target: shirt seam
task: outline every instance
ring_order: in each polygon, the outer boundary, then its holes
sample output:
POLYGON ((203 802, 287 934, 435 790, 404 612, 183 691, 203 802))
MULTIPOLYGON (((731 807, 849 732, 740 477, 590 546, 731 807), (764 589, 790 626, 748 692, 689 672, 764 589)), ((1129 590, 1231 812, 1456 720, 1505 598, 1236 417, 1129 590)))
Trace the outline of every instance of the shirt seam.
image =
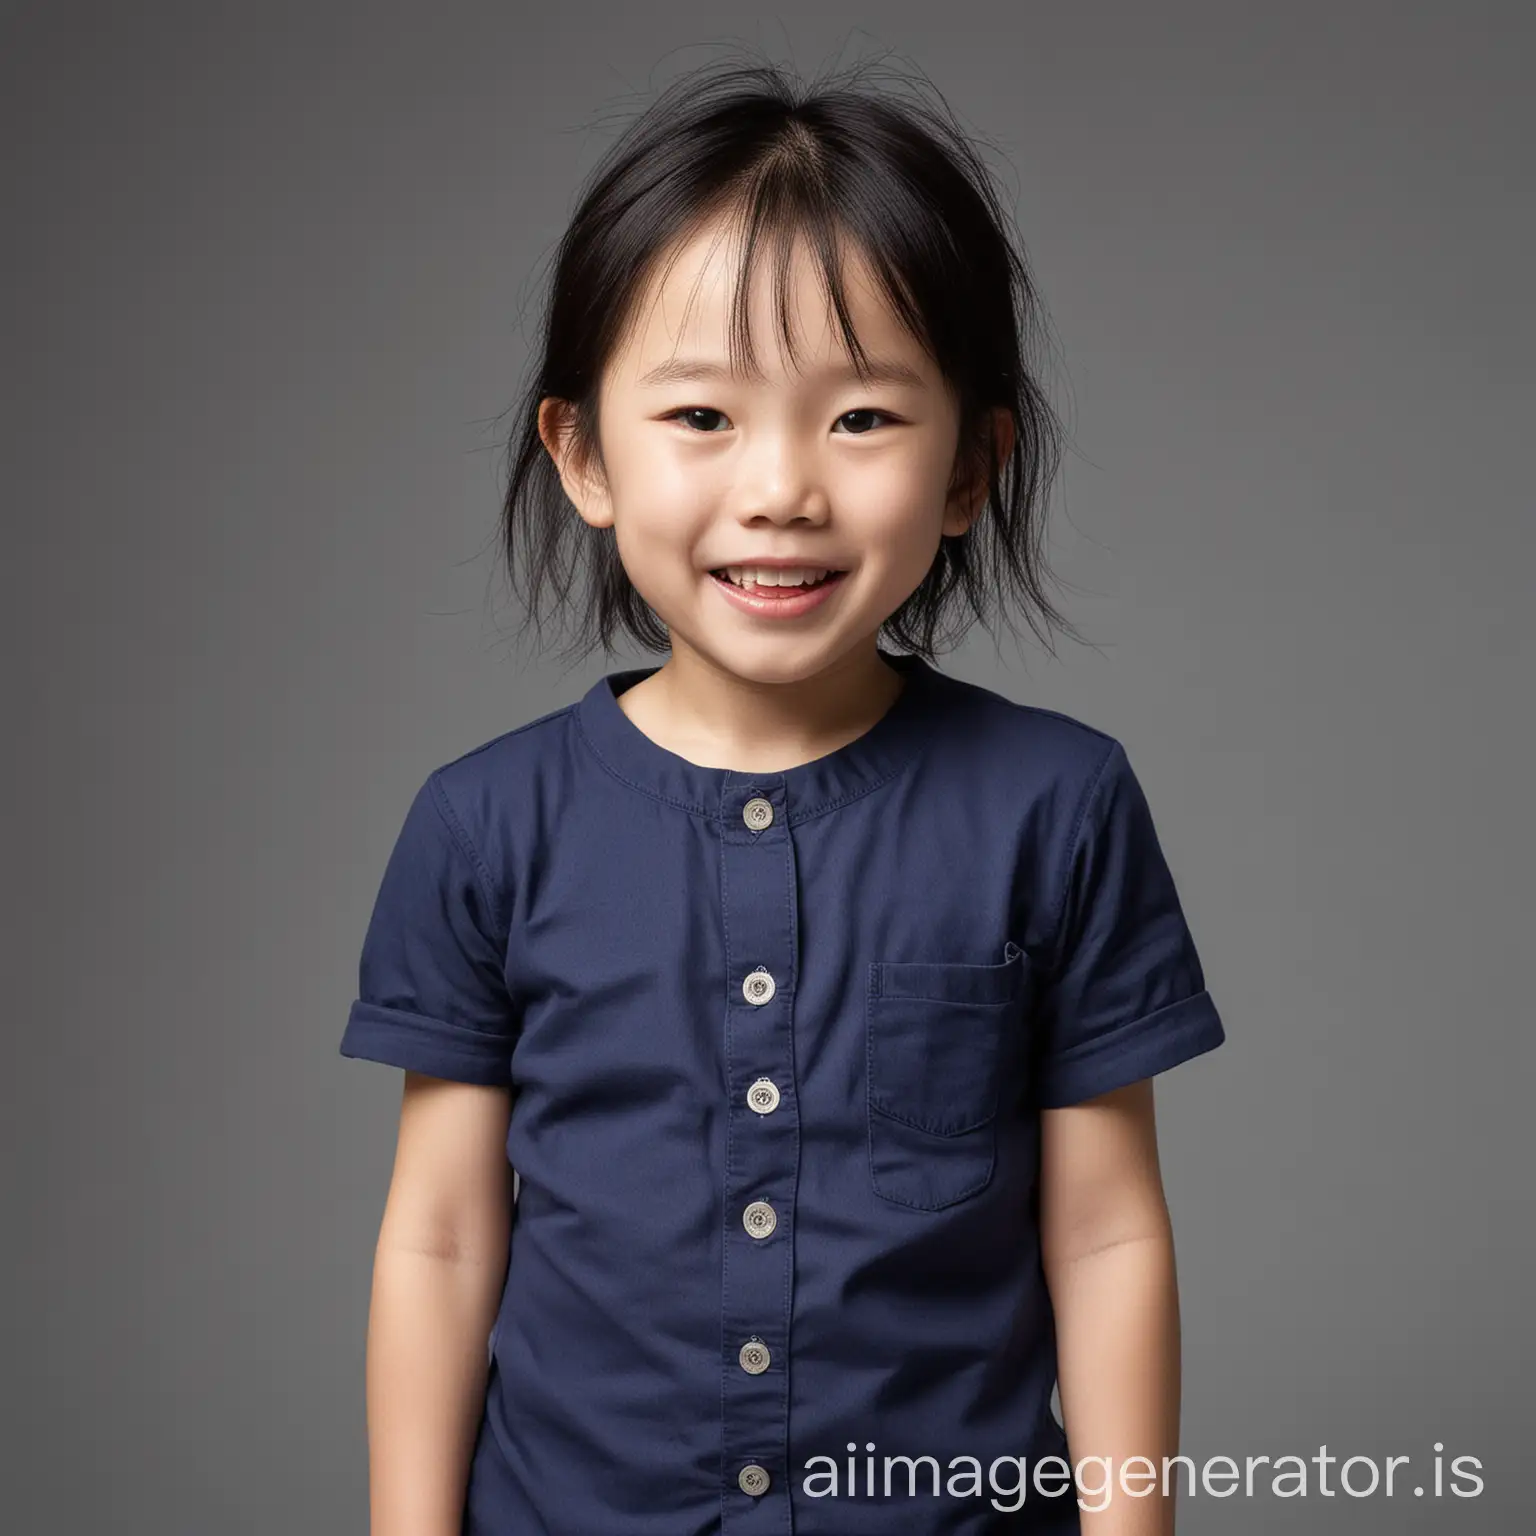
POLYGON ((452 806, 440 777, 442 770, 438 769, 428 777, 433 802, 456 845, 469 861, 489 905, 499 929, 508 927, 506 904, 485 863, 452 806))
POLYGON ((1120 744, 1116 739, 1110 737, 1110 745, 1094 774, 1078 808, 1064 866, 1061 889, 1055 904, 1050 970, 1053 976, 1058 975, 1065 957, 1062 952, 1065 935, 1066 909, 1072 886, 1072 877, 1085 826, 1100 786, 1120 744))
POLYGON ((492 749, 502 746, 516 737, 542 726, 551 726, 558 723, 563 716, 573 712, 575 704, 567 703, 500 733, 493 737, 465 750, 449 761, 439 766, 436 772, 444 772, 467 763, 472 759, 492 749))

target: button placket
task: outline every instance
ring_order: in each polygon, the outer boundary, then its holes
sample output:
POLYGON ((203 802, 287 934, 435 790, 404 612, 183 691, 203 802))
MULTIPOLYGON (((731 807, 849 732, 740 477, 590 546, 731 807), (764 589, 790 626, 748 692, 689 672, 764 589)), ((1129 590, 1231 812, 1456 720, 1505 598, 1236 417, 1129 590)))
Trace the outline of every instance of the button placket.
POLYGON ((728 1157, 723 1194, 728 1217, 722 1279, 722 1446, 738 1491, 724 1502, 723 1536, 751 1536, 786 1528, 788 1485, 778 1472, 788 1464, 788 1363, 783 1343, 789 1336, 793 1278, 793 1212, 799 1153, 792 1028, 798 897, 783 778, 726 774, 719 825, 722 842, 721 898, 728 978, 725 1054, 728 1157))

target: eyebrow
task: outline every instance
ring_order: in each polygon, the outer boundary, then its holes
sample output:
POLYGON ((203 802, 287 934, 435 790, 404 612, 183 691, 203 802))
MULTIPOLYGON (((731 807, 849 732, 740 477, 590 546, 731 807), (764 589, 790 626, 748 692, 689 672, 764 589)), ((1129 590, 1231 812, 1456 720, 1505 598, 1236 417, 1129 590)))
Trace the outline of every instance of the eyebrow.
MULTIPOLYGON (((726 365, 705 359, 687 358, 674 358, 655 366, 640 376, 638 383, 643 386, 688 381, 734 382, 742 377, 726 365)), ((870 382, 923 388, 926 384, 922 376, 905 364, 891 359, 869 358, 865 375, 870 382)), ((825 377, 838 380, 857 379, 857 370, 850 364, 825 370, 825 377)))

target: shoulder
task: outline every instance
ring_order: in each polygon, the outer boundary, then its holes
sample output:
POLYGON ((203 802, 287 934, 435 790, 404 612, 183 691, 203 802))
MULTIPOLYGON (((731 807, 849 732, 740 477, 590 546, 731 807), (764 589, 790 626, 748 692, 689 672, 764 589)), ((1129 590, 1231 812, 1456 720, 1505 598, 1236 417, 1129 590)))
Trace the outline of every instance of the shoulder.
POLYGON ((474 746, 440 764, 433 772, 443 783, 468 784, 480 779, 499 777, 508 767, 525 768, 535 766, 552 751, 560 750, 559 744, 571 725, 576 703, 569 702, 474 746))
POLYGON ((970 772, 1000 776, 1016 794, 1022 782, 1037 790, 1086 796, 1101 779, 1126 761, 1122 742, 1107 730, 1080 717, 1016 699, 985 685, 944 674, 942 686, 952 712, 951 729, 943 733, 970 772))
POLYGON ((453 756, 433 768, 422 788, 461 838, 478 847, 505 845, 507 835, 528 822, 569 777, 570 741, 574 731, 575 703, 567 703, 453 756))

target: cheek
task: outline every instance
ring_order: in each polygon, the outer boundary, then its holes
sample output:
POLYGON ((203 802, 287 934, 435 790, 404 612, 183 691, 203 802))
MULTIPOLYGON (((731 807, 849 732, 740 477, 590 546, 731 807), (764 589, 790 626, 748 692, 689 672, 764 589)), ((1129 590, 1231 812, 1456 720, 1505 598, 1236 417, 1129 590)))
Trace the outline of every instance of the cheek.
POLYGON ((649 602, 664 598, 670 592, 679 592, 695 578, 696 553, 707 530, 708 519, 696 515, 691 506, 680 497, 668 494, 665 483, 639 481, 617 495, 614 533, 620 559, 633 584, 649 602))
POLYGON ((953 453, 939 435, 919 428, 900 438, 862 452, 851 451, 834 464, 835 493, 848 504, 862 507, 877 504, 904 516, 921 516, 924 510, 934 511, 942 506, 953 453))
POLYGON ((724 468, 709 463, 701 454, 688 452, 689 444, 678 442, 666 429, 641 427, 629 432, 618 432, 607 455, 618 506, 647 521, 676 519, 679 513, 703 503, 719 492, 724 468))
POLYGON ((852 478, 835 504, 842 523, 871 562, 890 572, 893 580, 920 580, 936 552, 942 527, 948 467, 904 457, 899 462, 893 457, 889 463, 869 467, 868 472, 852 478))

